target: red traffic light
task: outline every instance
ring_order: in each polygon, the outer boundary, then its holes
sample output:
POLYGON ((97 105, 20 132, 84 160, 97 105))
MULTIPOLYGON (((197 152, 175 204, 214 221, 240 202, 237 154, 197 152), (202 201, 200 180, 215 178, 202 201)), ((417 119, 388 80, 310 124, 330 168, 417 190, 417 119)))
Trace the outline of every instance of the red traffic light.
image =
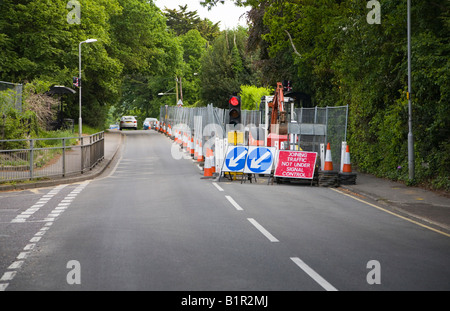
POLYGON ((229 104, 234 105, 232 106, 236 106, 239 105, 239 101, 238 98, 233 96, 233 98, 232 96, 229 100, 229 104))

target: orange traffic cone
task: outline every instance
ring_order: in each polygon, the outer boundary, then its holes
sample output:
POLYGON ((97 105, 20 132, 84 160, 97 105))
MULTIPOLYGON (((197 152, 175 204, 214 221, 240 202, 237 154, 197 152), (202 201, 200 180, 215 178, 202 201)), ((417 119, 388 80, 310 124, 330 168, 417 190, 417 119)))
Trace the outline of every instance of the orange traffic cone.
POLYGON ((349 147, 347 144, 346 149, 346 151, 344 157, 344 161, 342 171, 344 173, 351 173, 352 171, 350 159, 349 147))
POLYGON ((207 147, 206 152, 204 164, 204 177, 212 177, 213 173, 211 168, 210 153, 213 151, 207 147))
POLYGON ((197 161, 199 162, 203 162, 204 159, 203 158, 202 140, 200 138, 199 142, 198 155, 197 161))
POLYGON ((214 152, 211 148, 210 151, 211 151, 210 154, 210 158, 211 168, 211 172, 213 175, 216 171, 215 162, 214 152))
POLYGON ((333 171, 333 165, 332 158, 331 154, 330 143, 327 144, 326 154, 325 158, 324 171, 333 171))

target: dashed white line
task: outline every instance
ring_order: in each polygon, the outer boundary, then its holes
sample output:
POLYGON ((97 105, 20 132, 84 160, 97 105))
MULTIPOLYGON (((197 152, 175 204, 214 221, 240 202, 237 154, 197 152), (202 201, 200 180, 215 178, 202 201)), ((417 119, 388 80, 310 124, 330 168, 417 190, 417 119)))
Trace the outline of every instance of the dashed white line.
POLYGON ((0 281, 9 281, 13 279, 17 272, 15 271, 8 271, 3 274, 3 275, 0 279, 0 281))
POLYGON ((32 244, 27 244, 24 248, 24 250, 30 250, 35 249, 33 248, 37 245, 34 243, 30 243, 32 244))
POLYGON ((22 252, 15 258, 20 259, 26 259, 29 253, 30 252, 22 252))
POLYGON ((220 187, 217 183, 213 182, 211 183, 220 191, 224 191, 224 189, 220 187))
POLYGON ((290 259, 305 272, 315 281, 322 287, 326 290, 329 291, 337 291, 337 289, 328 282, 311 268, 299 258, 297 257, 291 257, 290 259))
POLYGON ((14 262, 7 268, 10 269, 17 269, 21 267, 24 262, 25 261, 19 260, 14 262))
MULTIPOLYGON (((17 259, 7 268, 14 271, 6 271, 0 279, 0 287, 0 291, 5 291, 9 284, 9 282, 13 280, 16 274, 18 269, 20 269, 24 261, 35 247, 37 242, 40 241, 41 237, 49 230, 56 218, 64 212, 79 193, 86 187, 89 181, 83 183, 78 186, 58 204, 56 208, 52 210, 44 221, 46 221, 45 225, 30 239, 30 243, 26 245, 16 258, 17 259)), ((17 217, 10 222, 23 222, 43 206, 66 185, 62 185, 55 188, 46 195, 43 196, 37 203, 21 214, 16 216, 17 217)))
POLYGON ((50 192, 44 195, 32 206, 25 211, 18 215, 13 219, 12 218, 11 223, 22 223, 26 222, 26 219, 30 217, 32 215, 42 207, 62 189, 66 187, 68 185, 60 185, 51 190, 50 192))
POLYGON ((279 240, 277 239, 268 231, 255 220, 252 218, 247 218, 249 222, 253 224, 265 237, 269 239, 270 242, 279 242, 279 240))
POLYGON ((236 208, 236 210, 242 211, 243 209, 244 208, 240 207, 238 203, 234 201, 234 199, 230 196, 227 195, 225 196, 230 203, 236 208))

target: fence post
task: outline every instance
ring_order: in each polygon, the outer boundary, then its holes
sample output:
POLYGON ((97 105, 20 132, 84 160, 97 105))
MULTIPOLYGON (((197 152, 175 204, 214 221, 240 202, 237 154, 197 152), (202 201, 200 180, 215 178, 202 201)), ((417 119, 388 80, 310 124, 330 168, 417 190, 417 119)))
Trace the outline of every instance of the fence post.
POLYGON ((84 164, 83 147, 83 138, 84 137, 80 136, 80 151, 81 167, 81 174, 85 173, 84 172, 84 164))
POLYGON ((63 138, 62 143, 63 148, 62 151, 62 176, 65 177, 66 169, 65 164, 66 160, 65 162, 66 141, 65 138, 63 138))
POLYGON ((30 139, 30 179, 33 179, 33 175, 34 159, 34 140, 32 139, 30 139))

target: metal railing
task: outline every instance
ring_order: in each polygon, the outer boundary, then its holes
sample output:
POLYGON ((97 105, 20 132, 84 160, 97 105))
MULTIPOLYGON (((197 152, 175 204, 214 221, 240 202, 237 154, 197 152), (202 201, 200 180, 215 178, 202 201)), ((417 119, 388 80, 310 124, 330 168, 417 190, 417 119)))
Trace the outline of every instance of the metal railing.
POLYGON ((100 132, 89 136, 79 137, 51 138, 23 139, 13 140, 0 140, 0 183, 5 182, 50 177, 65 177, 71 175, 81 174, 95 167, 98 163, 104 159, 104 132, 100 132))

